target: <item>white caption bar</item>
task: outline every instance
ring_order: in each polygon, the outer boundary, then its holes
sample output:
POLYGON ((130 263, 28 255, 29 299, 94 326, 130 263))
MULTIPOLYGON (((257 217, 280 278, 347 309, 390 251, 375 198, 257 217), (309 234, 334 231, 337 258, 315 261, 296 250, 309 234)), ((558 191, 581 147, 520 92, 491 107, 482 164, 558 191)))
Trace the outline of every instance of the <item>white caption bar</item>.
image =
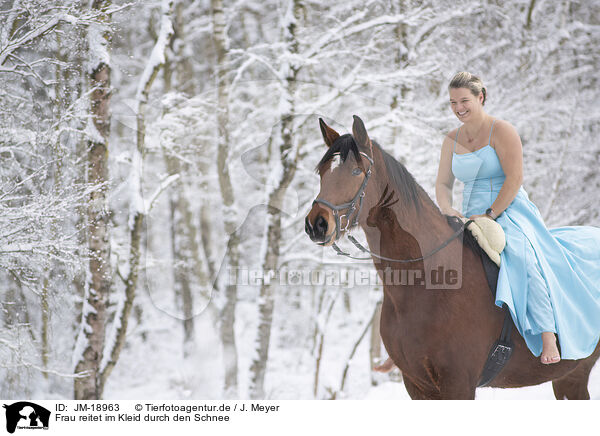
POLYGON ((354 435, 359 434, 417 434, 437 432, 441 434, 505 434, 509 427, 509 433, 530 431, 539 434, 546 428, 554 433, 582 434, 598 426, 595 422, 597 402, 552 402, 548 401, 480 402, 449 401, 445 402, 374 401, 215 401, 210 400, 180 401, 133 401, 129 400, 105 401, 0 400, 4 407, 0 420, 0 434, 41 435, 33 430, 45 430, 42 435, 107 436, 138 434, 142 431, 157 434, 197 435, 202 434, 278 435, 299 434, 311 436, 322 434, 354 435))

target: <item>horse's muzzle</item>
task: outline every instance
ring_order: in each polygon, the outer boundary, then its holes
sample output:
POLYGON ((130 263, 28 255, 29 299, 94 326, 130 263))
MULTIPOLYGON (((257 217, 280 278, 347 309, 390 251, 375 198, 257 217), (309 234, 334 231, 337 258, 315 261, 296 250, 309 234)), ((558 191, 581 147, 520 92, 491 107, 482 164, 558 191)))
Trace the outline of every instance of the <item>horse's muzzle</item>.
POLYGON ((313 225, 310 221, 308 215, 305 220, 305 231, 313 242, 321 243, 325 242, 326 237, 328 228, 328 224, 326 219, 321 215, 317 215, 313 225))

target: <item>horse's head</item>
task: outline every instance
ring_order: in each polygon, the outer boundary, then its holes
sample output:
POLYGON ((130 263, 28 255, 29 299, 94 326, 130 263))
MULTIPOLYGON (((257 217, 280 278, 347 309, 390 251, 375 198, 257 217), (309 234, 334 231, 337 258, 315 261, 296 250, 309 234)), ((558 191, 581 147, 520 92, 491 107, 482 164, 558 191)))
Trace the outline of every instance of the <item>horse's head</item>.
POLYGON ((331 245, 343 235, 345 231, 357 225, 367 184, 373 170, 373 148, 363 122, 358 116, 354 116, 352 135, 346 134, 341 136, 321 119, 319 119, 320 126, 324 141, 328 148, 325 154, 317 166, 317 170, 320 177, 320 191, 312 206, 310 211, 305 220, 305 231, 313 241, 326 246, 331 245))

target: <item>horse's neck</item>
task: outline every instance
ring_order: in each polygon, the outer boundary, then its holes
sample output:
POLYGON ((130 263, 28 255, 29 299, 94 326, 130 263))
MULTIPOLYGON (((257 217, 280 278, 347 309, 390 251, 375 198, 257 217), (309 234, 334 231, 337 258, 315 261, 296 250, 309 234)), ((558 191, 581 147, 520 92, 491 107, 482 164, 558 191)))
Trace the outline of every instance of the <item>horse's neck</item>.
MULTIPOLYGON (((370 246, 374 248, 387 242, 394 245, 397 252, 395 256, 414 257, 415 251, 415 245, 412 241, 417 243, 417 251, 421 251, 424 255, 443 243, 453 232, 444 216, 427 195, 424 190, 419 189, 419 209, 408 199, 402 198, 400 192, 395 194, 399 201, 389 207, 378 208, 377 202, 372 200, 365 204, 366 208, 365 214, 371 213, 370 225, 363 220, 363 228, 370 246)), ((370 199, 381 198, 384 189, 377 189, 367 195, 370 199)))
MULTIPOLYGON (((427 193, 419 189, 419 202, 420 206, 418 210, 404 198, 400 198, 398 202, 388 207, 379 207, 377 203, 368 205, 367 210, 371 215, 363 227, 371 252, 388 258, 407 261, 427 256, 451 237, 454 231, 449 225, 446 219, 428 197, 424 197, 427 193)), ((375 255, 373 260, 381 278, 384 282, 384 305, 390 305, 395 320, 402 323, 415 323, 415 316, 419 319, 424 319, 421 311, 425 304, 431 314, 434 310, 428 292, 422 292, 423 288, 430 289, 426 277, 431 277, 431 271, 441 266, 445 269, 459 270, 460 262, 456 263, 461 256, 457 256, 456 245, 459 241, 451 241, 450 245, 427 259, 406 263, 400 263, 392 261, 380 261, 375 255), (425 282, 413 282, 409 276, 416 272, 425 282), (400 286, 403 292, 398 292, 400 286)), ((440 302, 443 306, 443 294, 437 293, 440 302)), ((383 194, 383 190, 378 193, 377 199, 383 194)), ((411 328, 416 326, 411 324, 411 328)))

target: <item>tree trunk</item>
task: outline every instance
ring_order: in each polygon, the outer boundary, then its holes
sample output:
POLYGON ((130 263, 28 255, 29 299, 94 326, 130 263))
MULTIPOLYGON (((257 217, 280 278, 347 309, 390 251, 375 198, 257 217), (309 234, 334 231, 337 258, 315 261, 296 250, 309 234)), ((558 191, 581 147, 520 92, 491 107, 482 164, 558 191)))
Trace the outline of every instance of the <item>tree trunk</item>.
MULTIPOLYGON (((275 181, 275 186, 268 196, 267 223, 265 235, 266 239, 266 250, 263 260, 263 273, 266 275, 278 268, 282 229, 281 224, 281 209, 285 193, 295 174, 298 157, 298 147, 294 147, 292 134, 294 130, 293 119, 295 113, 294 98, 296 86, 296 79, 299 67, 290 60, 298 51, 298 42, 296 38, 296 25, 302 7, 300 0, 290 0, 288 8, 290 8, 285 15, 282 32, 287 46, 288 56, 280 70, 283 81, 282 107, 286 107, 286 112, 282 114, 277 141, 274 145, 279 147, 278 163, 270 156, 267 162, 281 166, 281 178, 275 181)), ((256 356, 251 367, 251 379, 250 396, 256 399, 265 398, 264 382, 270 341, 274 303, 274 285, 269 281, 263 281, 260 291, 259 320, 256 356)), ((271 147, 270 154, 276 151, 271 147)))
POLYGON ((146 126, 145 112, 151 87, 164 63, 164 54, 172 34, 173 30, 171 19, 173 0, 163 0, 162 7, 160 33, 140 79, 136 96, 137 104, 137 127, 136 144, 131 161, 132 167, 130 182, 131 195, 129 217, 130 240, 129 257, 129 272, 125 280, 125 297, 115 316, 116 326, 114 336, 110 341, 110 346, 104 352, 98 386, 100 396, 101 396, 109 376, 116 365, 124 345, 127 332, 127 327, 133 306, 139 275, 139 267, 141 250, 140 246, 147 210, 152 203, 145 204, 142 195, 143 160, 144 162, 146 126))
MULTIPOLYGON (((170 191, 169 195, 171 242, 173 261, 173 280, 176 305, 182 309, 182 322, 184 333, 183 353, 186 358, 192 353, 194 342, 194 324, 193 311, 194 303, 192 290, 194 283, 192 279, 196 278, 199 286, 205 288, 207 281, 200 259, 199 246, 196 237, 197 232, 193 217, 191 206, 186 196, 186 184, 182 183, 180 179, 170 191)), ((185 93, 193 89, 193 84, 190 61, 182 54, 184 42, 184 1, 178 1, 175 6, 173 21, 173 35, 169 44, 170 48, 167 52, 164 67, 164 90, 166 94, 174 88, 185 93)), ((183 169, 177 158, 171 157, 167 151, 164 156, 167 169, 169 174, 182 174, 183 169)), ((209 299, 208 293, 204 296, 209 299)))
MULTIPOLYGON (((399 71, 405 68, 409 61, 408 57, 409 51, 408 47, 410 43, 408 36, 407 24, 403 22, 398 22, 393 29, 395 35, 397 48, 395 52, 394 62, 397 70, 399 71)), ((391 106, 392 111, 396 111, 401 102, 405 100, 409 90, 407 85, 403 83, 394 87, 394 91, 391 106)), ((402 148, 402 128, 400 124, 396 124, 393 129, 392 135, 394 142, 393 147, 396 151, 402 148)), ((407 6, 402 1, 391 5, 393 14, 401 14, 406 13, 407 6)))
MULTIPOLYGON (((224 222, 225 232, 229 237, 227 245, 227 252, 223 263, 224 271, 228 270, 237 271, 239 264, 239 236, 236 230, 235 198, 228 165, 229 151, 229 112, 228 108, 229 92, 227 61, 228 41, 225 28, 225 19, 222 0, 211 0, 213 28, 213 36, 217 58, 216 70, 217 74, 217 120, 218 128, 217 151, 217 170, 224 211, 224 222)), ((227 396, 236 396, 238 385, 238 361, 234 327, 235 323, 235 311, 237 300, 237 283, 226 282, 225 287, 225 302, 221 311, 221 339, 223 347, 223 356, 225 371, 224 388, 227 396)))
MULTIPOLYGON (((171 236, 173 260, 173 270, 174 290, 177 302, 181 305, 182 310, 184 335, 184 356, 187 357, 191 351, 194 339, 194 331, 192 281, 195 276, 199 276, 200 283, 205 280, 199 256, 199 249, 196 239, 196 229, 193 222, 191 208, 184 191, 184 184, 178 183, 171 192, 170 206, 171 236)), ((166 157, 169 174, 179 174, 180 170, 178 163, 171 157, 166 157)))
POLYGON ((139 82, 136 96, 137 104, 137 112, 136 116, 137 124, 136 147, 133 152, 130 184, 131 194, 129 218, 130 236, 129 272, 125 282, 125 298, 116 315, 115 337, 111 339, 111 348, 106 350, 106 357, 103 362, 101 382, 102 389, 115 366, 125 343, 128 323, 133 306, 139 275, 139 264, 141 252, 140 244, 146 215, 151 204, 146 204, 142 198, 143 164, 145 152, 145 114, 149 93, 153 83, 165 61, 165 52, 173 33, 172 16, 173 0, 163 0, 161 8, 161 22, 159 34, 139 82))
MULTIPOLYGON (((107 301, 112 287, 112 274, 110 260, 109 216, 107 208, 108 154, 108 140, 110 129, 110 79, 111 71, 108 55, 109 33, 100 27, 101 23, 91 24, 89 31, 89 57, 96 63, 90 68, 89 78, 92 89, 91 98, 91 119, 87 128, 91 133, 88 145, 88 183, 98 187, 91 192, 87 212, 88 227, 89 267, 89 278, 85 293, 85 298, 77 349, 75 372, 83 375, 74 380, 74 398, 78 400, 101 399, 100 380, 100 367, 104 345, 107 301)), ((103 10, 109 6, 109 1, 95 0, 91 7, 96 10, 103 10)))
MULTIPOLYGON (((47 372, 49 360, 50 348, 49 328, 50 320, 50 315, 48 295, 49 280, 47 276, 43 280, 43 285, 41 299, 41 353, 43 373, 44 377, 47 378, 47 372)), ((49 271, 45 271, 45 274, 49 274, 49 271)))

